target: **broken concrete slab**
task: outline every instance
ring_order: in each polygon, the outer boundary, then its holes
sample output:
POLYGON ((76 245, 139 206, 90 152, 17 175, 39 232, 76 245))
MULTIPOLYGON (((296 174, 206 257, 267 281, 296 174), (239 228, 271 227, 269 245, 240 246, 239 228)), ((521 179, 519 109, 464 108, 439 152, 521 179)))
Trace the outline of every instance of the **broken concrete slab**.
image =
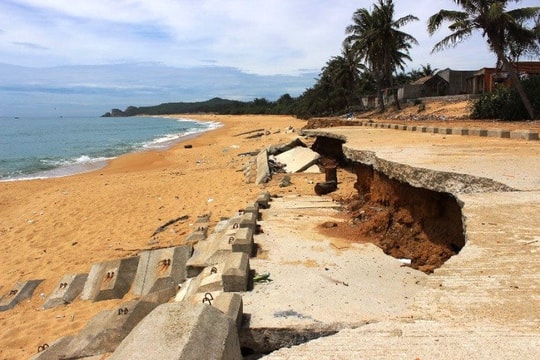
POLYGON ((292 142, 275 145, 272 145, 267 148, 267 151, 269 155, 271 155, 275 156, 290 150, 297 147, 302 147, 306 148, 307 146, 306 144, 302 142, 299 138, 295 138, 297 139, 290 141, 292 142))
POLYGON ((68 274, 63 276, 59 283, 50 294, 45 302, 42 306, 43 309, 47 309, 58 306, 68 304, 74 301, 78 295, 82 292, 83 288, 88 277, 88 274, 68 274))
POLYGON ((249 283, 250 268, 249 263, 249 257, 246 253, 240 252, 232 252, 226 260, 222 277, 223 290, 226 292, 238 292, 247 291, 249 283))
POLYGON ((30 280, 26 281, 20 281, 16 282, 9 292, 4 295, 0 300, 0 311, 4 311, 9 310, 16 306, 20 302, 29 298, 33 295, 33 293, 37 287, 43 280, 30 280))
POLYGON ((281 163, 286 165, 285 170, 289 173, 293 173, 300 172, 306 169, 315 164, 320 157, 320 154, 308 148, 301 147, 297 147, 281 154, 276 156, 276 160, 281 163))
POLYGON ((133 295, 144 295, 161 290, 169 288, 176 288, 187 276, 186 266, 188 259, 192 256, 193 249, 191 245, 180 246, 141 252, 140 258, 133 286, 133 295))
MULTIPOLYGON (((145 301, 133 300, 123 304, 116 309, 102 311, 92 318, 87 324, 77 335, 70 337, 66 340, 58 342, 50 347, 44 354, 50 351, 56 355, 55 359, 76 359, 113 352, 121 342, 133 329, 140 321, 159 305, 158 303, 145 301)), ((42 360, 50 357, 38 358, 42 360)))
POLYGON ((185 359, 242 359, 237 331, 234 323, 224 314, 213 306, 202 304, 192 304, 188 302, 175 302, 161 305, 144 318, 139 324, 124 340, 108 360, 185 359), (141 344, 149 344, 142 347, 141 344))
POLYGON ((225 292, 217 295, 214 302, 212 305, 229 317, 236 325, 238 330, 241 327, 243 319, 243 303, 242 296, 238 293, 229 292, 225 292))
POLYGON ((139 257, 129 257, 131 258, 118 259, 110 261, 94 264, 91 269, 81 296, 81 300, 86 300, 97 301, 122 298, 130 289, 137 270, 139 257))
POLYGON ((255 183, 256 185, 265 183, 269 181, 271 177, 271 174, 268 162, 268 154, 266 149, 263 149, 257 156, 257 173, 255 183))

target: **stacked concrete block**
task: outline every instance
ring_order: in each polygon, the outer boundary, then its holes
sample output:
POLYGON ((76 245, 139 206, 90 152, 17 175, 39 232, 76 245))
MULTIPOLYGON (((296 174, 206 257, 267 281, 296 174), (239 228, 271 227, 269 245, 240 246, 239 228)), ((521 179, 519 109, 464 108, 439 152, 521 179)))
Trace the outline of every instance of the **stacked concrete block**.
POLYGON ((250 269, 249 262, 249 258, 248 254, 241 252, 231 252, 229 255, 225 263, 222 279, 223 289, 226 292, 238 292, 247 291, 249 284, 250 269))
POLYGON ((99 313, 87 323, 87 325, 76 335, 58 340, 43 352, 34 358, 39 360, 54 359, 76 359, 98 355, 113 352, 127 335, 131 332, 140 321, 160 304, 153 302, 133 300, 123 304, 115 310, 107 310, 99 313))
POLYGON ((185 245, 183 246, 173 247, 147 251, 141 253, 133 288, 133 295, 145 295, 162 290, 171 288, 175 288, 186 279, 187 275, 186 266, 187 262, 191 256, 193 249, 191 245, 185 245))
POLYGON ((81 299, 86 300, 97 301, 122 298, 130 289, 137 270, 139 257, 128 258, 120 259, 99 263, 93 265, 90 272, 82 294, 81 299))
POLYGON ((22 301, 30 298, 37 287, 43 280, 29 280, 27 281, 19 281, 5 294, 0 299, 0 311, 4 311, 12 309, 15 306, 22 301))
POLYGON ((59 283, 50 294, 47 299, 43 305, 43 309, 47 309, 62 305, 68 304, 74 301, 78 295, 82 292, 83 288, 88 277, 88 274, 69 274, 63 276, 59 283))
POLYGON ((128 335, 108 360, 185 359, 240 359, 242 358, 236 325, 224 314, 209 304, 193 304, 184 301, 160 305, 140 322, 136 328, 128 335))

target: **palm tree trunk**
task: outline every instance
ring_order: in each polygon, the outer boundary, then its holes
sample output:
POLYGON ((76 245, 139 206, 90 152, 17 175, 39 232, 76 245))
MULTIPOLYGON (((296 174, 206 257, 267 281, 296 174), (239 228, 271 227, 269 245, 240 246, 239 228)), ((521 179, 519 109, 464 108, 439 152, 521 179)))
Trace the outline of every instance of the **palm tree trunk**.
POLYGON ((384 99, 382 85, 383 85, 382 76, 380 73, 377 73, 377 80, 376 78, 378 94, 379 103, 379 107, 381 112, 385 110, 384 99))
POLYGON ((513 85, 517 91, 528 113, 531 120, 535 120, 536 116, 534 108, 531 103, 519 78, 515 69, 509 62, 503 52, 498 49, 496 52, 503 64, 503 69, 508 72, 513 85))

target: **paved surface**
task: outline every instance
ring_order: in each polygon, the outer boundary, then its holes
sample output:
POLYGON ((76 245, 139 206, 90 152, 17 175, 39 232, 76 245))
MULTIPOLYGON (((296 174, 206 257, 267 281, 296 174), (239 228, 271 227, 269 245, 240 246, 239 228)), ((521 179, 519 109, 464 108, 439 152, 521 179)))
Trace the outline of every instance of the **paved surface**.
MULTIPOLYGON (((372 314, 374 323, 340 331, 339 333, 294 347, 277 351, 264 358, 271 359, 371 359, 375 358, 424 359, 511 359, 540 359, 540 142, 534 141, 484 138, 420 133, 383 129, 357 128, 334 128, 308 131, 311 135, 322 135, 345 139, 344 151, 349 158, 362 159, 376 168, 389 163, 399 164, 428 173, 466 174, 472 178, 490 179, 517 191, 490 190, 489 186, 474 188, 447 185, 447 190, 462 202, 467 243, 460 253, 449 260, 432 274, 410 287, 410 278, 404 277, 407 290, 412 292, 412 299, 401 298, 403 304, 391 312, 372 314)), ((359 288, 349 287, 351 297, 368 299, 372 293, 362 296, 359 288)), ((338 310, 326 315, 327 308, 320 308, 315 318, 333 317, 338 310)), ((351 257, 349 265, 357 264, 365 255, 357 254, 351 257)), ((366 315, 358 303, 354 310, 361 317, 366 315)), ((373 273, 365 273, 362 277, 368 281, 373 277, 373 273)), ((345 278, 351 282, 360 278, 351 276, 345 278)), ((296 311, 303 312, 305 307, 296 307, 296 311)), ((424 177, 427 186, 435 186, 424 177)), ((300 251, 290 254, 300 258, 300 251)), ((335 261, 330 254, 326 262, 335 261)), ((292 296, 289 289, 283 293, 292 296)), ((315 292, 314 298, 321 296, 315 292)), ((270 301, 270 306, 278 306, 270 301)), ((340 301, 334 307, 339 308, 340 301)))

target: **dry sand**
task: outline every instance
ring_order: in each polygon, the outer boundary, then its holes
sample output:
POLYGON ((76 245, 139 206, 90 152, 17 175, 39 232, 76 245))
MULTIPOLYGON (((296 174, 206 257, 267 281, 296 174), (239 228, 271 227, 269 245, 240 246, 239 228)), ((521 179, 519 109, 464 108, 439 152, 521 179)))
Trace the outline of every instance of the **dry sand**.
MULTIPOLYGON (((288 141, 298 135, 284 131, 290 126, 298 130, 305 122, 286 116, 188 116, 203 120, 220 121, 223 127, 185 141, 166 151, 152 151, 126 155, 112 161, 104 168, 90 173, 50 179, 0 183, 0 294, 4 294, 19 280, 44 279, 30 301, 25 301, 11 310, 0 313, 0 359, 25 359, 36 353, 38 346, 52 342, 59 337, 77 332, 99 311, 113 308, 130 298, 93 303, 79 300, 69 305, 47 310, 39 309, 45 300, 39 295, 48 296, 64 274, 89 272, 92 263, 130 256, 153 246, 163 247, 180 244, 192 230, 192 223, 199 214, 210 213, 212 222, 216 223, 222 216, 228 217, 254 199, 262 187, 246 183, 242 168, 248 159, 237 154, 258 150, 267 145, 288 141), (187 221, 177 223, 156 236, 157 243, 151 243, 153 231, 170 220, 185 215, 190 217, 187 221), (268 130, 272 134, 253 139, 233 135, 260 128, 268 130), (193 148, 185 149, 184 144, 191 144, 193 148)), ((295 186, 287 191, 302 191, 295 186)), ((306 188, 314 186, 306 183, 306 188)))

